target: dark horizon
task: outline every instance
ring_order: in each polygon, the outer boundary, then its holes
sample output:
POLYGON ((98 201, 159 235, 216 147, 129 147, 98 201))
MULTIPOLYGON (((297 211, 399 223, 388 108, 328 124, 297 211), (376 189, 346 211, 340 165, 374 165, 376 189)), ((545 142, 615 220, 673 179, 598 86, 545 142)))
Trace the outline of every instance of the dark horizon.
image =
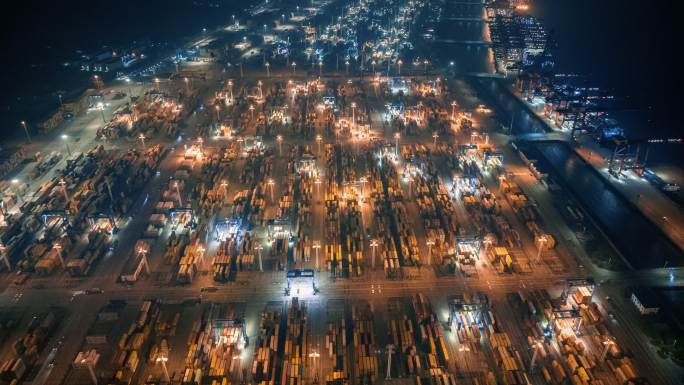
POLYGON ((587 76, 587 84, 604 88, 618 98, 625 109, 637 109, 646 113, 651 121, 651 129, 657 130, 659 134, 682 135, 674 116, 680 92, 672 66, 675 55, 675 13, 670 11, 671 4, 663 2, 647 2, 632 0, 579 0, 567 1, 538 0, 533 3, 532 14, 541 18, 551 31, 558 46, 553 52, 557 63, 557 72, 572 73, 587 76))
MULTIPOLYGON (((2 79, 5 91, 0 98, 0 119, 4 136, 13 131, 12 122, 34 112, 21 103, 32 100, 57 107, 57 91, 65 91, 73 83, 82 84, 87 76, 59 65, 77 57, 77 50, 92 52, 104 46, 117 46, 147 39, 156 42, 172 42, 200 31, 202 25, 212 26, 227 20, 229 14, 241 11, 240 6, 229 1, 150 1, 88 2, 81 0, 70 0, 61 2, 21 3, 11 13, 6 13, 2 28, 9 41, 2 79), (153 25, 142 23, 152 15, 156 17, 153 25), (69 74, 74 80, 64 81, 69 74)), ((678 92, 677 83, 664 75, 674 61, 675 17, 662 2, 645 5, 635 0, 608 0, 600 2, 589 0, 564 1, 536 0, 530 12, 544 21, 557 43, 554 53, 558 71, 586 76, 588 85, 599 85, 615 95, 626 109, 637 110, 650 121, 647 128, 642 121, 635 124, 639 136, 647 136, 656 131, 658 135, 681 136, 674 116, 678 92)), ((36 119, 46 116, 46 111, 40 116, 31 116, 36 119)))

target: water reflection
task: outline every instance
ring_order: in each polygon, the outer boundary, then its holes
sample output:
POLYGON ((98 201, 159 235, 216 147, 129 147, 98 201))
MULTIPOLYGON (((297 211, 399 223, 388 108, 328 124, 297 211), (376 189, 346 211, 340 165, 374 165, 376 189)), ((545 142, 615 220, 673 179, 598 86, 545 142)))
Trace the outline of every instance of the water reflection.
POLYGON ((489 47, 481 42, 487 41, 487 24, 483 21, 484 9, 483 4, 476 2, 470 4, 447 2, 444 6, 441 20, 435 27, 434 59, 444 63, 454 62, 454 71, 461 73, 491 73, 493 69, 489 47))
POLYGON ((669 266, 684 264, 684 255, 659 229, 619 194, 606 184, 602 176, 584 162, 565 142, 540 142, 535 144, 527 143, 526 148, 530 156, 538 160, 540 168, 550 171, 564 181, 566 186, 591 215, 600 227, 635 268, 654 268, 663 267, 667 260, 669 266))

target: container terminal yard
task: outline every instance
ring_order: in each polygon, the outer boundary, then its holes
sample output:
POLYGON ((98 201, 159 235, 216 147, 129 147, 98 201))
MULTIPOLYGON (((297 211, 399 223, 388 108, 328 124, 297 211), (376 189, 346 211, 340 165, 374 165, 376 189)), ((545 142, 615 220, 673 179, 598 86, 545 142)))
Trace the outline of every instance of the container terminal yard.
MULTIPOLYGON (((621 248, 574 197, 527 157, 520 139, 500 124, 508 112, 482 93, 481 76, 457 71, 458 64, 428 56, 433 44, 471 45, 458 55, 485 55, 488 67, 514 71, 510 52, 491 41, 437 41, 433 26, 444 19, 487 27, 493 6, 478 2, 368 0, 351 2, 314 0, 310 3, 267 1, 253 5, 218 31, 210 31, 150 71, 139 71, 114 79, 93 78, 93 87, 77 102, 62 107, 74 116, 37 135, 24 121, 28 145, 3 172, 0 229, 0 384, 69 385, 87 384, 298 385, 304 384, 575 385, 682 384, 682 370, 653 344, 640 325, 660 309, 648 288, 664 280, 673 285, 682 280, 676 270, 642 269, 619 251, 604 265, 592 258, 585 239, 592 233, 607 248, 621 248)), ((501 11, 495 42, 511 23, 501 11)), ((509 7, 525 9, 527 1, 510 1, 509 7)))

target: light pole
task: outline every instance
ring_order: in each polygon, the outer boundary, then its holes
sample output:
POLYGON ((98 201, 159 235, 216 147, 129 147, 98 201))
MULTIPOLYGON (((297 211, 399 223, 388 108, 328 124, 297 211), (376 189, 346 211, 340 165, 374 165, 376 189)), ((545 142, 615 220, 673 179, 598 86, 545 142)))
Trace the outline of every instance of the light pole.
POLYGON ((372 67, 373 74, 375 74, 375 70, 376 62, 374 59, 371 63, 372 67))
POLYGON ((231 80, 228 81, 229 91, 231 103, 232 105, 233 97, 233 81, 231 80))
POLYGON ((155 90, 158 92, 160 92, 160 88, 159 86, 160 80, 159 78, 155 78, 154 80, 155 86, 155 90))
POLYGON ((395 142, 395 155, 398 159, 399 140, 401 136, 399 132, 397 132, 394 134, 395 142))
POLYGON ((251 120, 254 120, 254 112, 255 108, 254 105, 250 105, 249 108, 251 115, 251 120))
POLYGON ((291 103, 294 104, 297 94, 297 90, 295 86, 294 87, 293 82, 290 78, 290 80, 288 80, 288 88, 292 95, 291 96, 291 103))
POLYGON ((356 103, 354 102, 351 103, 352 111, 352 128, 355 128, 355 113, 356 103))
POLYGON ((433 138, 433 143, 434 151, 437 151, 437 140, 439 136, 437 132, 435 131, 432 136, 433 138))
POLYGON ((601 362, 605 361, 607 354, 610 349, 611 346, 615 344, 615 343, 612 339, 608 339, 604 341, 603 340, 604 347, 603 351, 601 355, 601 362))
POLYGON ((489 249, 492 245, 494 241, 493 237, 491 234, 487 234, 482 242, 484 245, 484 253, 486 257, 486 255, 489 249))
POLYGON ((204 265, 204 260, 206 249, 204 246, 201 245, 197 247, 198 254, 200 258, 200 264, 203 265, 204 265))
POLYGON ((271 178, 269 178, 267 182, 267 186, 268 184, 270 191, 270 195, 271 201, 273 204, 274 200, 274 180, 271 178))
POLYGON ((55 243, 53 247, 57 252, 57 256, 60 262, 62 269, 65 269, 65 265, 62 253, 62 247, 60 243, 55 243))
POLYGON ((66 203, 67 203, 68 205, 69 199, 66 188, 66 182, 62 177, 59 182, 58 184, 61 186, 64 198, 66 203))
POLYGON ((427 265, 431 265, 432 253, 432 248, 435 244, 435 242, 433 239, 429 239, 426 242, 427 247, 428 245, 428 261, 427 265))
POLYGON ((144 247, 140 247, 135 251, 137 251, 139 258, 140 256, 140 261, 139 266, 141 266, 145 268, 145 272, 149 277, 151 274, 150 269, 147 258, 147 254, 149 250, 144 247))
POLYGON ((323 62, 319 60, 319 77, 323 75, 322 74, 323 62))
POLYGON ((419 117, 421 121, 424 119, 425 111, 424 106, 421 100, 417 105, 419 109, 419 117))
POLYGON ((530 374, 533 370, 540 351, 543 349, 543 345, 541 341, 537 341, 534 346, 534 351, 531 362, 530 367, 530 374))
POLYGON ((409 199, 413 200, 413 183, 414 179, 412 174, 409 173, 406 178, 408 183, 409 199))
POLYGON ((220 185, 224 190, 225 198, 227 202, 229 198, 228 189, 228 185, 229 185, 227 181, 223 180, 220 184, 220 185))
POLYGON ((1 258, 4 262, 9 272, 11 272, 11 265, 8 257, 6 253, 6 248, 4 244, 2 243, 0 243, 0 260, 1 258))
POLYGON ((90 376, 91 380, 94 385, 98 385, 97 376, 96 376, 94 367, 95 365, 95 360, 99 358, 99 354, 97 354, 94 350, 91 352, 95 352, 95 358, 90 354, 88 354, 86 358, 81 359, 80 364, 80 365, 84 365, 87 369, 90 376))
POLYGON ((546 246, 548 242, 548 238, 544 233, 537 238, 537 245, 538 249, 537 258, 537 263, 541 262, 542 251, 546 246))
POLYGON ((345 62, 346 70, 346 74, 348 77, 349 73, 349 67, 350 63, 347 59, 345 62))
POLYGON ((358 180, 361 182, 362 186, 361 194, 363 199, 363 197, 365 192, 365 185, 367 181, 367 179, 366 177, 362 177, 358 180))
POLYGON ((386 380, 390 380, 391 378, 391 358, 393 353, 394 345, 392 344, 388 344, 387 347, 387 352, 388 356, 387 361, 387 365, 386 380))
POLYGON ((262 87, 263 83, 260 79, 257 84, 258 84, 259 95, 259 99, 263 99, 263 92, 262 87))
POLYGON ((372 239, 371 238, 370 245, 372 249, 372 260, 371 266, 374 270, 375 268, 376 250, 379 245, 378 239, 376 238, 372 239))
POLYGON ((106 123, 106 121, 104 113, 105 106, 104 103, 99 103, 98 109, 100 110, 101 114, 101 116, 103 123, 106 123))
POLYGON ((18 187, 19 181, 18 179, 13 179, 11 180, 11 184, 13 187, 14 193, 15 193, 19 201, 19 202, 23 202, 22 193, 21 195, 18 187))
POLYGON ((317 194, 320 194, 320 186, 322 182, 321 181, 319 178, 316 178, 315 182, 317 189, 317 194))
POLYGON ((220 122, 220 109, 219 105, 217 105, 215 106, 216 116, 217 122, 220 122))
POLYGON ((428 60, 424 60, 423 65, 424 63, 424 68, 426 76, 428 74, 428 70, 427 69, 429 62, 428 60))
POLYGON ((400 58, 397 62, 398 68, 398 75, 400 78, 401 74, 401 66, 403 63, 401 59, 400 58))
POLYGON ((145 140, 146 139, 144 134, 143 133, 139 133, 141 134, 138 137, 139 141, 140 140, 143 151, 144 150, 146 149, 145 140))
POLYGON ((63 134, 62 136, 61 134, 61 139, 64 140, 67 152, 68 155, 71 156, 71 153, 70 148, 68 143, 68 139, 69 137, 67 135, 63 134))
POLYGON ((166 383, 170 382, 170 379, 166 363, 168 360, 168 358, 164 356, 160 356, 155 359, 156 363, 161 365, 162 367, 164 377, 163 379, 166 383))
POLYGON ((296 62, 293 61, 291 65, 292 65, 293 73, 293 75, 296 74, 296 62))
POLYGON ((189 78, 185 77, 184 76, 184 81, 186 89, 187 94, 188 93, 190 92, 189 83, 189 78))
POLYGON ((321 242, 317 240, 313 242, 313 247, 315 251, 315 266, 316 270, 320 270, 319 263, 319 250, 321 247, 321 242))
POLYGON ((28 130, 26 121, 23 121, 23 119, 20 123, 24 129, 27 138, 27 142, 30 143, 31 143, 31 138, 28 130))
POLYGON ((318 154, 320 157, 321 150, 320 146, 321 148, 322 137, 321 135, 317 135, 316 138, 318 154))
POLYGON ((114 200, 111 186, 110 181, 108 177, 107 176, 104 180, 105 184, 107 188, 108 194, 110 198, 111 203, 113 204, 114 202, 114 200))
POLYGON ((236 354, 238 355, 233 356, 233 360, 237 360, 238 363, 237 368, 238 373, 236 377, 234 382, 241 381, 242 381, 242 377, 241 358, 241 354, 236 354))
POLYGON ((282 148, 283 136, 281 135, 277 135, 276 138, 277 141, 279 146, 279 156, 282 156, 282 148))
POLYGON ((271 63, 267 62, 265 64, 267 75, 268 78, 270 78, 270 64, 271 63))
POLYGON ((312 358, 313 362, 312 367, 312 372, 317 372, 316 359, 320 357, 320 353, 314 351, 308 354, 309 357, 312 358))
POLYGON ((178 181, 174 181, 174 185, 178 198, 180 208, 181 207, 183 206, 181 194, 179 189, 179 185, 178 181))
POLYGON ((452 110, 451 114, 451 118, 452 122, 455 121, 455 109, 457 105, 456 101, 452 101, 451 104, 452 110))
POLYGON ((259 271, 262 272, 263 272, 263 268, 262 255, 261 251, 263 250, 263 246, 261 244, 257 244, 255 247, 255 251, 256 250, 258 255, 259 271))

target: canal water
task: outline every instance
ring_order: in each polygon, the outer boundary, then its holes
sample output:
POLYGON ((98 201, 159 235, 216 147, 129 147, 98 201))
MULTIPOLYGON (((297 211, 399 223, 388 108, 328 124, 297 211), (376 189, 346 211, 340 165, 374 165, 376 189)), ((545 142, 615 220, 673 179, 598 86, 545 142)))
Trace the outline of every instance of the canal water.
POLYGON ((545 142, 531 143, 525 144, 525 152, 529 159, 537 159, 540 169, 558 177, 569 191, 576 197, 614 244, 636 269, 684 265, 684 255, 680 249, 674 245, 666 235, 619 193, 609 186, 601 175, 585 163, 566 142, 545 142))
MULTIPOLYGON (((556 177, 577 200, 634 268, 640 269, 651 268, 661 268, 665 266, 684 266, 684 253, 655 225, 608 183, 593 167, 589 165, 565 142, 551 141, 534 142, 521 139, 517 143, 523 148, 528 158, 537 160, 539 170, 556 177)), ((501 80, 491 79, 473 79, 471 83, 488 104, 492 105, 498 113, 497 119, 507 132, 512 127, 512 134, 521 138, 533 138, 537 135, 542 136, 549 128, 530 111, 509 91, 501 80)))
POLYGON ((453 61, 452 69, 459 73, 493 73, 493 66, 491 59, 490 48, 481 42, 488 40, 488 28, 483 19, 484 15, 484 8, 481 1, 471 0, 447 0, 442 10, 441 18, 435 27, 432 58, 438 65, 447 66, 453 61))

